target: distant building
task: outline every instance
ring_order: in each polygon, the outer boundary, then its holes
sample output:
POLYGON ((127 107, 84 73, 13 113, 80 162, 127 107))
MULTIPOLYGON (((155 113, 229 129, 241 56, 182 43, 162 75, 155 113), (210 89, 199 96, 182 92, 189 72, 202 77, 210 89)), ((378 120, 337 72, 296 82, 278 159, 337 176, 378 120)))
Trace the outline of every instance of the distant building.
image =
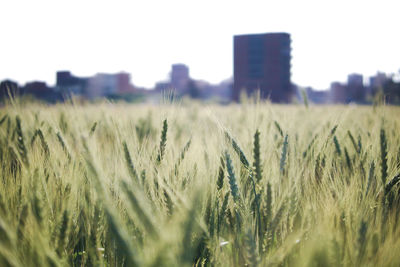
POLYGON ((352 103, 356 103, 361 104, 366 103, 367 95, 367 89, 364 85, 364 80, 362 74, 350 74, 347 78, 347 83, 343 84, 338 82, 331 83, 330 92, 330 98, 331 102, 336 103, 341 103, 345 104, 352 103))
POLYGON ((17 83, 11 80, 3 80, 0 84, 0 99, 7 98, 10 96, 14 97, 18 95, 20 93, 19 91, 19 87, 17 83))
POLYGON ((40 81, 35 81, 26 83, 23 88, 25 92, 28 92, 34 94, 38 96, 45 95, 47 92, 52 91, 53 91, 53 88, 47 86, 46 82, 40 81))
POLYGON ((19 86, 16 82, 9 80, 5 80, 0 83, 0 99, 5 99, 10 97, 31 96, 36 99, 45 101, 50 103, 54 103, 62 100, 61 94, 52 87, 48 86, 45 82, 39 81, 34 81, 26 83, 24 86, 19 86))
MULTIPOLYGON (((218 84, 211 84, 205 81, 197 80, 193 81, 198 89, 200 94, 201 95, 196 98, 200 98, 204 100, 208 100, 212 99, 216 101, 223 102, 225 103, 230 101, 231 99, 232 85, 233 82, 231 78, 221 82, 218 84)), ((193 97, 193 92, 189 92, 189 96, 193 97)))
POLYGON ((53 87, 48 86, 45 82, 39 81, 32 81, 34 82, 29 82, 25 84, 26 85, 21 88, 25 95, 30 95, 38 99, 46 101, 52 103, 63 100, 61 95, 60 92, 56 92, 53 87))
POLYGON ((124 94, 125 93, 131 93, 136 90, 135 89, 133 85, 131 83, 131 77, 129 73, 123 72, 122 72, 115 74, 116 82, 116 84, 118 93, 124 94))
POLYGON ((134 92, 134 88, 130 80, 130 75, 127 73, 122 72, 122 73, 113 74, 101 73, 97 74, 94 76, 89 78, 86 91, 86 96, 90 99, 100 97, 113 96, 113 95, 130 93, 134 92))
POLYGON ((400 104, 400 81, 395 74, 390 74, 388 75, 379 71, 375 76, 370 77, 369 82, 369 96, 373 96, 377 94, 381 91, 383 95, 385 103, 390 104, 400 104))
POLYGON ((360 103, 365 101, 366 95, 366 89, 364 85, 363 78, 364 77, 360 74, 350 74, 349 76, 348 74, 347 85, 347 93, 346 91, 347 97, 347 102, 355 102, 360 103))
POLYGON ((58 71, 57 73, 56 86, 57 90, 61 92, 62 94, 67 95, 73 94, 77 95, 81 95, 90 99, 99 97, 103 97, 112 95, 121 94, 131 93, 135 90, 133 85, 131 83, 131 79, 129 73, 122 72, 114 74, 103 73, 99 73, 94 76, 86 78, 78 77, 74 76, 68 71, 58 71))
POLYGON ((239 101, 240 91, 245 90, 249 95, 255 91, 260 90, 261 98, 269 98, 274 102, 286 103, 290 101, 293 93, 290 76, 291 76, 290 70, 291 52, 291 42, 289 33, 267 33, 261 34, 242 35, 234 36, 234 75, 233 98, 235 101, 239 101))
POLYGON ((376 75, 369 78, 369 86, 374 89, 376 90, 379 88, 384 86, 384 85, 389 79, 386 74, 378 71, 376 75))
POLYGON ((354 73, 353 74, 349 74, 347 80, 347 84, 350 86, 362 86, 364 85, 363 80, 363 75, 354 73))
POLYGON ((163 81, 157 82, 155 86, 155 90, 158 91, 172 90, 178 93, 176 94, 181 96, 189 93, 190 88, 193 88, 194 84, 191 82, 192 80, 189 75, 189 67, 184 64, 178 63, 180 64, 173 64, 171 69, 170 76, 170 80, 168 81, 163 81))
POLYGON ((71 74, 71 72, 67 71, 58 71, 56 74, 56 89, 62 94, 66 96, 70 96, 72 94, 78 95, 82 95, 85 94, 85 90, 87 85, 88 79, 89 78, 85 78, 77 77, 71 74))
POLYGON ((172 89, 171 87, 171 83, 168 81, 159 81, 161 82, 157 82, 155 86, 155 90, 158 92, 162 92, 163 91, 172 89))
POLYGON ((348 102, 347 92, 346 87, 347 86, 339 82, 332 82, 330 88, 330 96, 331 102, 336 103, 344 103, 348 102))
POLYGON ((306 87, 308 88, 305 88, 307 96, 309 101, 316 104, 324 104, 328 103, 329 99, 329 91, 325 90, 314 90, 314 89, 310 87, 306 87))
POLYGON ((172 65, 171 78, 171 87, 176 90, 179 94, 185 94, 188 89, 188 87, 190 79, 189 73, 189 69, 186 65, 182 64, 174 64, 172 65))
POLYGON ((89 78, 86 90, 86 95, 89 99, 93 99, 99 97, 103 97, 109 95, 115 94, 117 91, 116 85, 116 81, 115 76, 111 74, 99 73, 94 76, 89 78))

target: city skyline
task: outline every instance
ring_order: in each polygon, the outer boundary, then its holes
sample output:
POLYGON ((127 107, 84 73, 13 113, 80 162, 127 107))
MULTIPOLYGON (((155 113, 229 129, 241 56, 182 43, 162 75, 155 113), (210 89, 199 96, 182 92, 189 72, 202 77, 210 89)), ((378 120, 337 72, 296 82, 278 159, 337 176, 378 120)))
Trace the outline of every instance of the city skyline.
POLYGON ((284 31, 292 35, 292 82, 302 86, 311 86, 317 89, 328 89, 332 81, 345 81, 349 73, 359 73, 366 77, 374 75, 378 71, 389 73, 397 72, 400 67, 400 54, 396 50, 400 45, 400 41, 396 34, 396 8, 398 4, 394 1, 337 1, 333 3, 321 3, 317 1, 282 1, 278 4, 247 0, 245 4, 223 1, 218 2, 170 1, 142 3, 122 1, 102 1, 90 2, 65 1, 54 3, 50 1, 4 1, 0 5, 5 12, 0 19, 2 36, 6 36, 0 44, 0 80, 8 78, 23 83, 33 80, 42 80, 55 85, 54 72, 58 70, 70 70, 77 76, 91 76, 99 72, 112 73, 123 71, 131 73, 133 83, 137 86, 153 87, 156 82, 167 79, 170 65, 179 62, 189 66, 193 78, 217 83, 233 76, 233 35, 284 31))
POLYGON ((396 105, 400 104, 400 81, 390 74, 378 73, 374 76, 366 77, 360 74, 348 74, 346 82, 331 82, 329 90, 316 90, 311 87, 300 87, 294 84, 290 84, 289 76, 290 68, 290 36, 284 32, 279 34, 247 35, 235 36, 235 79, 223 81, 219 84, 211 84, 202 80, 197 80, 190 76, 189 67, 183 64, 172 64, 169 79, 157 83, 155 88, 149 89, 134 86, 131 82, 131 76, 128 72, 112 73, 99 73, 93 76, 80 77, 73 74, 69 71, 59 71, 55 74, 57 78, 55 86, 51 86, 42 81, 31 81, 22 86, 11 80, 4 80, 0 82, 0 102, 10 96, 19 96, 32 98, 49 103, 63 102, 73 95, 83 100, 92 100, 105 98, 117 101, 121 100, 133 103, 142 102, 157 103, 166 91, 174 90, 176 98, 186 97, 206 101, 210 100, 225 104, 232 101, 240 102, 244 93, 250 96, 257 92, 262 99, 268 99, 273 103, 298 103, 304 100, 304 92, 310 103, 319 104, 372 104, 378 101, 396 105), (369 83, 364 83, 367 78, 369 83))

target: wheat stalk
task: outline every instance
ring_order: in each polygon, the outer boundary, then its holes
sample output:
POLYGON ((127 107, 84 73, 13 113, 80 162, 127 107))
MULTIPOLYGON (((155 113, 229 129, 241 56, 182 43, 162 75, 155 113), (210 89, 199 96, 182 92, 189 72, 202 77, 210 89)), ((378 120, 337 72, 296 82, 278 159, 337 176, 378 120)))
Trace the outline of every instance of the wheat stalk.
POLYGON ((260 135, 260 133, 257 129, 256 132, 254 136, 253 156, 254 159, 253 164, 253 165, 256 181, 259 182, 262 178, 262 171, 260 155, 260 139, 259 141, 260 135))
POLYGON ((163 122, 163 126, 161 136, 159 147, 159 153, 158 151, 157 161, 160 163, 164 156, 167 139, 167 135, 168 127, 167 119, 166 118, 163 122))
POLYGON ((385 131, 383 128, 381 128, 380 133, 380 139, 381 157, 381 176, 382 184, 385 185, 386 183, 388 166, 387 163, 387 141, 385 131))
POLYGON ((139 181, 139 178, 135 168, 130 154, 128 149, 127 144, 124 140, 123 143, 123 144, 125 160, 127 166, 128 172, 131 177, 134 181, 136 183, 140 182, 139 181))

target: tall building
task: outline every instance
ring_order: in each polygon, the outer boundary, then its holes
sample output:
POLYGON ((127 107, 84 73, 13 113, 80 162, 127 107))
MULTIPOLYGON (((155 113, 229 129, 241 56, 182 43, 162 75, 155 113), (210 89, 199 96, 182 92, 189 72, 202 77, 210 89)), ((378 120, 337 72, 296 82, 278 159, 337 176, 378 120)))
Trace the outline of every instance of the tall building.
POLYGON ((351 74, 349 74, 347 78, 347 84, 350 86, 363 86, 363 75, 355 73, 351 74))
POLYGON ((347 89, 348 101, 351 102, 355 102, 360 103, 364 101, 365 101, 366 95, 366 88, 364 87, 363 76, 364 75, 354 73, 353 74, 349 74, 347 80, 347 89))
POLYGON ((189 75, 189 69, 186 65, 182 64, 174 64, 172 65, 171 78, 171 85, 174 90, 175 88, 177 92, 181 94, 186 93, 190 78, 189 75))
POLYGON ((245 90, 248 95, 259 89, 262 98, 268 98, 273 102, 278 102, 282 103, 289 102, 293 93, 290 77, 291 44, 290 35, 287 33, 267 33, 263 34, 255 34, 234 36, 234 78, 233 99, 238 102, 241 90, 245 90))
POLYGON ((382 87, 389 79, 385 73, 381 72, 376 72, 378 73, 374 76, 370 77, 369 82, 369 86, 372 88, 376 89, 382 87))

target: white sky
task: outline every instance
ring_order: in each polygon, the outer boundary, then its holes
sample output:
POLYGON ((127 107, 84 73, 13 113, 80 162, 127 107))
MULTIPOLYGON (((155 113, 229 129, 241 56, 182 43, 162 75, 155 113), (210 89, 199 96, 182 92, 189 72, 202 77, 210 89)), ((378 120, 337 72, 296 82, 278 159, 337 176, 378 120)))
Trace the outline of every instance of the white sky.
POLYGON ((92 75, 98 72, 111 72, 126 71, 131 73, 132 81, 135 85, 150 87, 157 81, 167 79, 172 63, 189 64, 191 77, 216 83, 233 75, 233 35, 240 34, 284 31, 292 35, 292 81, 303 86, 310 85, 318 89, 328 88, 331 81, 346 81, 347 74, 355 72, 369 76, 375 74, 378 70, 390 73, 398 72, 400 68, 400 0, 337 0, 333 1, 293 0, 236 1, 214 0, 159 0, 122 1, 54 0, 0 0, 0 80, 10 78, 22 83, 32 80, 44 80, 51 84, 55 83, 55 70, 70 70, 74 74, 80 76, 92 75))

